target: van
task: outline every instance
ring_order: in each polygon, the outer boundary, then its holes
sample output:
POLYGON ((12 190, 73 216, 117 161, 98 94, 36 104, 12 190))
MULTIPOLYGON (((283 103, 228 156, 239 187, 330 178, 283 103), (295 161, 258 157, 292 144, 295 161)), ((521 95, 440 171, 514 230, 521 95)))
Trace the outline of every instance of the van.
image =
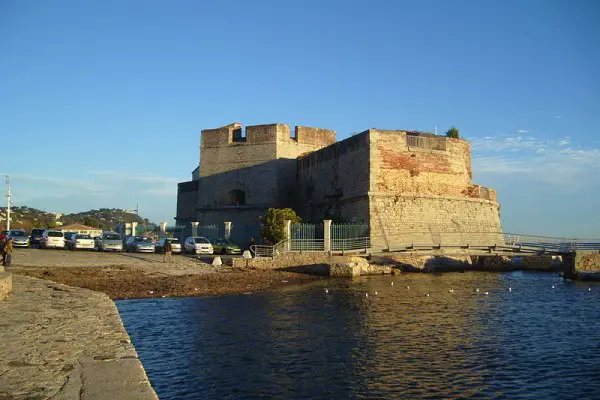
POLYGON ((56 248, 65 249, 65 240, 63 232, 59 230, 48 230, 43 233, 41 244, 42 248, 48 249, 49 248, 56 248))

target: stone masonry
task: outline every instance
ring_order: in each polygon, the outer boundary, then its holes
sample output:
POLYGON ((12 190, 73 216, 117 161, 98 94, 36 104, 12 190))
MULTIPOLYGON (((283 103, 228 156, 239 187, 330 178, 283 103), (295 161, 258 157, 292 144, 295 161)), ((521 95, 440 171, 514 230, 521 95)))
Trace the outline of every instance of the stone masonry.
POLYGON ((151 385, 127 333, 124 328, 115 305, 105 294, 46 281, 15 275, 13 293, 0 304, 0 399, 73 399, 154 400, 158 398, 151 385))
POLYGON ((199 170, 194 172, 199 179, 179 183, 177 217, 178 225, 196 220, 203 224, 221 224, 225 221, 233 221, 233 231, 241 234, 235 241, 245 244, 250 236, 258 238, 258 218, 270 207, 292 207, 299 213, 305 222, 319 222, 326 218, 337 222, 363 222, 369 224, 372 246, 388 248, 408 237, 421 238, 438 234, 464 234, 451 240, 497 243, 501 229, 499 210, 495 191, 472 183, 470 144, 464 140, 412 131, 370 129, 335 143, 335 131, 316 128, 296 127, 295 135, 291 138, 289 126, 281 124, 247 126, 244 136, 242 126, 236 123, 220 128, 202 131, 199 170))

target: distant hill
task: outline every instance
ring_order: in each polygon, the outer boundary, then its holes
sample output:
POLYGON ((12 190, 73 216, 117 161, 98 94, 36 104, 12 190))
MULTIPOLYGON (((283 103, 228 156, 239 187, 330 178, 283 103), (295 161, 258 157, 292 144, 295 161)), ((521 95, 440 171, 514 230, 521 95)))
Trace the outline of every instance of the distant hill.
MULTIPOLYGON (((11 228, 16 228, 24 229, 28 231, 36 227, 51 228, 63 225, 78 223, 104 230, 110 230, 114 229, 116 225, 128 222, 138 222, 139 226, 150 230, 155 229, 156 225, 136 214, 120 209, 110 209, 104 208, 69 214, 51 213, 25 206, 20 207, 11 207, 11 228)), ((6 222, 6 207, 0 207, 0 227, 4 229, 6 222)))

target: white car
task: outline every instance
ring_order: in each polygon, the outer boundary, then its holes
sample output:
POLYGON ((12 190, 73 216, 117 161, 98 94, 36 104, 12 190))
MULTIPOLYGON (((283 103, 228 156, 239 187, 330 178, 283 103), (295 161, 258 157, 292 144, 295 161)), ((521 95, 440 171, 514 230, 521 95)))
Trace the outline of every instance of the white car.
POLYGON ((71 236, 71 237, 67 243, 67 247, 72 250, 87 249, 91 250, 95 248, 95 244, 94 240, 90 235, 86 234, 76 234, 71 236))
POLYGON ((65 241, 63 232, 59 230, 46 230, 43 234, 41 242, 41 247, 46 249, 51 248, 56 248, 65 249, 65 241))
POLYGON ((203 237, 187 237, 184 243, 184 253, 201 254, 213 254, 213 246, 207 238, 203 237))

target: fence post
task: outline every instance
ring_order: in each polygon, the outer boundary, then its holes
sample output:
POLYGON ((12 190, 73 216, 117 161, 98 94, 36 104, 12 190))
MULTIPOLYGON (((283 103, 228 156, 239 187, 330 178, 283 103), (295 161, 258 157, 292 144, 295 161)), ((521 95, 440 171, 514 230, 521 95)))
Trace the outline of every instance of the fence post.
POLYGON ((285 249, 286 251, 290 251, 291 237, 291 220, 284 220, 285 238, 286 242, 285 245, 285 249))
POLYGON ((332 220, 325 220, 324 219, 323 223, 324 251, 326 252, 330 252, 331 250, 331 230, 332 220))
POLYGON ((198 236, 198 228, 199 222, 195 221, 197 222, 191 222, 192 228, 192 236, 194 237, 198 236))
POLYGON ((231 234, 232 224, 232 222, 230 221, 225 221, 224 224, 224 237, 227 239, 229 239, 231 234))
POLYGON ((131 222, 131 236, 135 236, 136 234, 136 228, 138 224, 137 222, 131 222))

